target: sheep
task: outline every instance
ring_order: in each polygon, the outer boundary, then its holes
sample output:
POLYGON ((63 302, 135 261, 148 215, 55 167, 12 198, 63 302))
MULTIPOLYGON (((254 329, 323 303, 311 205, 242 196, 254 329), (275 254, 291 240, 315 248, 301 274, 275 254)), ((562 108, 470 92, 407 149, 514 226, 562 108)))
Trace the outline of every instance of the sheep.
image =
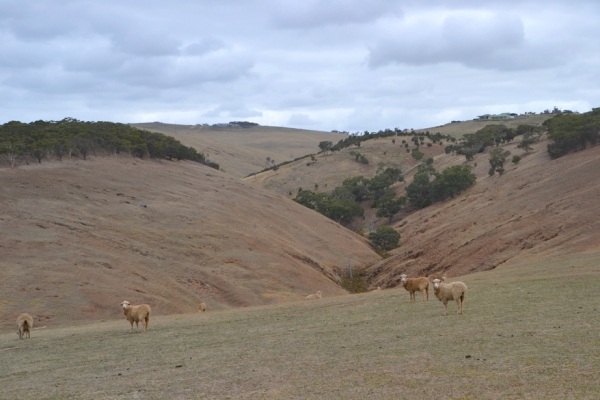
POLYGON ((200 303, 198 308, 198 312, 202 312, 206 311, 206 303, 200 303))
POLYGON ((30 339, 30 332, 33 327, 33 319, 31 315, 27 313, 23 313, 18 317, 16 322, 18 327, 17 334, 19 335, 19 339, 23 339, 26 335, 30 339))
POLYGON ((311 294, 306 297, 306 300, 319 299, 323 298, 322 297, 322 293, 319 289, 316 294, 311 294))
POLYGON ((410 301, 416 301, 415 292, 420 291, 423 295, 423 301, 428 301, 428 294, 429 282, 428 278, 424 277, 414 278, 407 278, 407 275, 403 274, 402 273, 400 285, 410 292, 410 301))
POLYGON ((442 283, 440 279, 434 279, 433 282, 434 294, 439 300, 443 302, 445 311, 444 310, 444 315, 447 315, 447 305, 449 300, 455 300, 457 304, 457 314, 461 315, 463 313, 463 309, 465 294, 467 290, 467 286, 462 282, 453 282, 446 284, 442 283))
POLYGON ((438 279, 443 282, 447 279, 447 275, 446 273, 442 274, 438 273, 434 273, 434 274, 429 275, 428 278, 430 282, 433 282, 434 279, 438 279))
POLYGON ((131 305, 128 301, 124 301, 120 304, 123 308, 123 312, 127 319, 131 323, 131 328, 130 332, 133 332, 133 323, 136 322, 136 327, 139 333, 139 327, 138 323, 142 322, 144 326, 144 332, 146 332, 148 327, 150 316, 151 310, 150 306, 146 304, 136 305, 131 305))

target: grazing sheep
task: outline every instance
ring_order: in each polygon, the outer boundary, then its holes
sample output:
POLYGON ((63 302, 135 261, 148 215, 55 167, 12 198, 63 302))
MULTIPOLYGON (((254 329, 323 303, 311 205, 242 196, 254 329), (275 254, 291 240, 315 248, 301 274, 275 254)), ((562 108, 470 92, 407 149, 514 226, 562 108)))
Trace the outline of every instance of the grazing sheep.
POLYGON ((198 306, 198 311, 201 312, 207 311, 206 310, 206 303, 200 303, 199 308, 198 306))
POLYGON ((443 274, 436 273, 429 275, 428 278, 430 282, 433 282, 434 279, 438 279, 443 282, 447 279, 447 274, 445 273, 443 274))
POLYGON ((428 278, 424 277, 414 278, 407 278, 407 275, 403 274, 402 273, 400 285, 409 291, 410 297, 410 301, 416 301, 415 292, 420 291, 423 295, 423 301, 428 301, 428 294, 429 282, 428 278))
POLYGON ((133 332, 133 323, 136 322, 136 327, 139 333, 139 327, 138 323, 141 322, 144 324, 144 332, 146 332, 148 327, 150 316, 151 310, 150 306, 146 304, 136 305, 131 305, 128 301, 124 301, 120 304, 122 305, 124 314, 131 325, 131 329, 130 332, 133 332))
POLYGON ((307 300, 317 299, 321 299, 322 297, 322 293, 319 289, 316 294, 312 294, 307 296, 306 299, 307 300))
POLYGON ((434 279, 433 282, 434 293, 439 300, 443 302, 445 311, 443 315, 447 315, 447 305, 449 300, 455 300, 457 304, 457 314, 462 314, 465 296, 467 290, 467 286, 462 282, 453 282, 446 284, 442 283, 440 279, 434 279))
POLYGON ((30 332, 33 327, 33 319, 31 315, 27 313, 22 313, 17 319, 18 330, 17 333, 19 335, 19 339, 23 339, 26 335, 30 339, 30 332))

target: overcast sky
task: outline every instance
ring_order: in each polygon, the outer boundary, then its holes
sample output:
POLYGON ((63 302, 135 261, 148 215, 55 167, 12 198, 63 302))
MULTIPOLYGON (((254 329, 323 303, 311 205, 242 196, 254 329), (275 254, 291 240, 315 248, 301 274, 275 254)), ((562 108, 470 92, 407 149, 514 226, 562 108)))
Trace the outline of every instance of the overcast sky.
POLYGON ((584 112, 600 105, 600 1, 506 0, 424 0, 404 1, 382 0, 245 0, 104 0, 100 1, 38 0, 0 0, 0 124, 9 121, 57 120, 65 117, 122 122, 158 121, 187 124, 248 120, 262 124, 326 130, 376 130, 386 128, 422 128, 475 117, 484 113, 540 111, 554 106, 584 112))

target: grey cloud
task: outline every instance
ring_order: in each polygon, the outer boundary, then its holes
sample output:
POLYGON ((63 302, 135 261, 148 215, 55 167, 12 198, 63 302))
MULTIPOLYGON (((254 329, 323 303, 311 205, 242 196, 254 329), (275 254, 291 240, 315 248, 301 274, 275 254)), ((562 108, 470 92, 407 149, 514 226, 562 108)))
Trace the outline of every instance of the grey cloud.
POLYGON ((309 127, 318 124, 318 122, 312 119, 309 115, 300 113, 301 114, 294 114, 289 118, 288 123, 289 126, 298 127, 309 127))
POLYGON ((223 117, 235 119, 236 118, 243 118, 260 117, 264 114, 262 112, 248 108, 243 105, 237 104, 230 104, 226 105, 221 105, 201 115, 204 117, 215 118, 223 117))
POLYGON ((385 0, 373 0, 366 2, 362 0, 308 0, 310 1, 288 2, 282 7, 277 8, 273 15, 273 19, 276 25, 285 28, 312 28, 331 25, 339 25, 363 23, 373 21, 382 16, 390 14, 400 14, 400 9, 397 2, 385 0))
POLYGON ((370 48, 369 65, 374 68, 393 63, 419 65, 452 62, 475 68, 513 70, 547 67, 560 62, 561 58, 552 52, 543 58, 539 56, 549 50, 543 43, 531 44, 526 41, 525 30, 522 20, 515 15, 497 14, 490 15, 455 14, 446 17, 440 26, 430 26, 426 29, 418 29, 414 26, 403 26, 396 32, 394 37, 381 39, 370 48))
POLYGON ((219 39, 213 38, 204 38, 200 40, 187 45, 182 49, 182 53, 186 55, 192 55, 194 56, 203 55, 207 53, 222 49, 226 47, 225 41, 219 39))

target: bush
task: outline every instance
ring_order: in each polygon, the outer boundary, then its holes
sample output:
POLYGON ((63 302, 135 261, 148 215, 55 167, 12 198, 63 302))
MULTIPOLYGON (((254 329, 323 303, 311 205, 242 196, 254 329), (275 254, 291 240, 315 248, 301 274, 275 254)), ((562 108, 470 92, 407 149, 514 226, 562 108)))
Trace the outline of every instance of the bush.
POLYGON ((516 155, 512 157, 512 163, 516 164, 520 162, 521 158, 520 156, 516 155))
POLYGON ((351 276, 349 272, 345 272, 341 277, 341 286, 346 290, 351 293, 362 293, 367 291, 368 285, 366 279, 364 275, 364 271, 355 271, 351 276))
POLYGON ((384 250, 391 250, 398 247, 398 243, 400 239, 400 234, 396 230, 391 227, 387 226, 383 226, 378 228, 376 232, 372 232, 369 234, 369 238, 374 248, 384 250))

